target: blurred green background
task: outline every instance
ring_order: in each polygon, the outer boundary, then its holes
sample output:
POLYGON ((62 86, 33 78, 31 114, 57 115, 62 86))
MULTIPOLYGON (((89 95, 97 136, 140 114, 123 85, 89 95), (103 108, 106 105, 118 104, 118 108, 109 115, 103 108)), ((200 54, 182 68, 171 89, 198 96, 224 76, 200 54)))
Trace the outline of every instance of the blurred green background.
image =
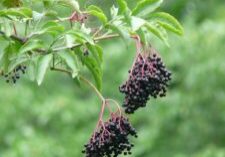
MULTIPOLYGON (((133 151, 132 157, 225 157, 225 51, 225 0, 166 0, 161 10, 169 12, 180 20, 184 27, 185 31, 185 35, 181 38, 171 35, 170 40, 171 48, 166 47, 159 41, 153 39, 153 44, 161 54, 167 66, 173 73, 173 79, 167 97, 162 99, 152 100, 149 102, 147 108, 138 110, 138 112, 130 117, 139 134, 139 138, 132 140, 135 144, 133 151)), ((100 103, 95 94, 90 88, 84 85, 80 88, 75 85, 72 79, 61 73, 50 72, 47 76, 45 81, 41 87, 25 79, 21 80, 17 85, 13 86, 6 84, 4 80, 0 80, 0 157, 82 157, 81 151, 84 145, 88 140, 95 126, 97 120, 100 107, 100 103)), ((118 87, 127 77, 127 72, 132 63, 135 50, 133 45, 126 46, 121 39, 102 42, 104 49, 104 67, 103 90, 104 96, 114 98, 122 103, 123 97, 118 91, 118 87)), ((88 3, 95 3, 104 6, 108 11, 107 6, 114 1, 98 0, 89 0, 88 3)), ((133 1, 129 1, 131 6, 133 1)))

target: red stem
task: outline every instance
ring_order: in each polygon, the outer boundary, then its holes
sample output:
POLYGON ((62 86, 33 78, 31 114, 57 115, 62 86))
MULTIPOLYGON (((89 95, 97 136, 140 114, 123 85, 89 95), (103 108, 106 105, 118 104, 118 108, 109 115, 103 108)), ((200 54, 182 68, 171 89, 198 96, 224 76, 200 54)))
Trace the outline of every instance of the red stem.
POLYGON ((106 103, 105 100, 102 102, 102 105, 101 110, 99 114, 99 119, 96 126, 95 133, 97 131, 100 125, 100 122, 103 127, 104 127, 104 125, 102 119, 104 112, 106 103))
POLYGON ((135 39, 136 49, 136 55, 134 60, 130 71, 130 75, 132 75, 133 69, 135 65, 135 63, 139 55, 140 54, 141 54, 140 48, 141 50, 141 43, 140 38, 138 35, 136 36, 131 37, 135 39))

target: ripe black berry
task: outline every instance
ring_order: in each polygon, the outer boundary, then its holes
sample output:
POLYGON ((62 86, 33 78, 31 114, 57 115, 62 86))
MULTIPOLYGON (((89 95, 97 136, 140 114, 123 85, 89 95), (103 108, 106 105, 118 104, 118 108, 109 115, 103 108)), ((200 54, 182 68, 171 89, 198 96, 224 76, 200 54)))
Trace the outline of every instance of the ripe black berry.
POLYGON ((84 56, 88 56, 89 55, 89 51, 87 50, 85 50, 83 54, 84 56))
POLYGON ((128 138, 129 135, 136 137, 137 137, 137 134, 134 128, 132 127, 127 118, 117 115, 112 115, 110 119, 106 122, 102 123, 102 124, 98 131, 95 132, 92 136, 88 144, 84 145, 85 149, 81 152, 87 157, 116 157, 121 154, 128 155, 126 154, 131 154, 131 148, 134 146, 130 142, 128 138))
POLYGON ((14 85, 17 81, 18 80, 21 78, 21 74, 25 74, 26 72, 27 67, 23 65, 20 65, 18 66, 10 72, 8 73, 4 73, 4 71, 2 75, 4 76, 4 77, 7 83, 14 83, 14 85))
POLYGON ((125 94, 125 99, 123 105, 124 109, 125 107, 125 112, 129 114, 134 113, 134 111, 141 107, 145 107, 147 102, 150 98, 151 97, 157 98, 158 96, 163 97, 166 95, 166 89, 168 85, 168 81, 171 80, 171 74, 166 68, 161 58, 155 53, 151 54, 146 55, 148 56, 143 56, 142 54, 138 54, 137 58, 134 65, 130 71, 129 69, 129 77, 127 81, 122 85, 121 85, 119 89, 121 93, 125 94))

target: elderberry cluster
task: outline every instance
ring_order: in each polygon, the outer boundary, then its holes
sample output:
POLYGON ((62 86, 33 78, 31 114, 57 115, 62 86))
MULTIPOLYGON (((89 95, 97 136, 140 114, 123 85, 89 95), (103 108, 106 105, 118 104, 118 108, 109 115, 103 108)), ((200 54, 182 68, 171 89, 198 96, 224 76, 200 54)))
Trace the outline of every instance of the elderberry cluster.
POLYGON ((12 72, 7 73, 3 73, 3 75, 5 78, 7 83, 14 83, 14 85, 17 81, 18 80, 20 79, 21 75, 21 74, 25 74, 26 72, 27 67, 23 65, 21 65, 17 66, 12 72))
POLYGON ((127 118, 126 118, 122 116, 112 116, 108 121, 103 123, 99 130, 94 133, 88 144, 84 145, 85 149, 81 152, 87 155, 85 156, 88 157, 116 157, 121 154, 128 155, 132 154, 131 153, 131 149, 134 145, 130 143, 129 139, 128 138, 129 135, 136 137, 137 137, 137 135, 136 130, 132 127, 127 118))
POLYGON ((138 56, 133 67, 129 72, 129 79, 122 85, 119 87, 120 92, 125 94, 125 99, 123 105, 124 109, 125 107, 125 112, 129 114, 134 113, 134 111, 141 107, 145 107, 147 102, 150 98, 151 96, 155 98, 159 97, 157 96, 164 97, 166 94, 166 89, 168 85, 168 81, 172 80, 171 79, 171 72, 168 71, 165 66, 161 58, 155 53, 151 54, 153 55, 143 56, 140 53, 138 56))

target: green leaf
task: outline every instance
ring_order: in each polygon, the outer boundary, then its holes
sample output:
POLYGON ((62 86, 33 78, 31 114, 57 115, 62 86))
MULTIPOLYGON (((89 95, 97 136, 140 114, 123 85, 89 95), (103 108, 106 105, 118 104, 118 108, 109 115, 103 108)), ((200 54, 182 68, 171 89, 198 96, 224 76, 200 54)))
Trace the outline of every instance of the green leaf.
POLYGON ((132 14, 131 10, 127 9, 124 13, 124 19, 125 21, 128 25, 129 26, 131 27, 132 15, 132 14))
POLYGON ((160 39, 169 47, 168 39, 168 35, 165 29, 156 23, 146 23, 146 25, 145 25, 147 29, 148 30, 158 37, 160 39))
POLYGON ((9 72, 9 65, 13 63, 12 61, 16 56, 17 58, 17 53, 19 48, 20 48, 21 45, 17 42, 13 42, 9 43, 7 47, 4 49, 3 54, 2 56, 1 54, 0 66, 3 67, 3 68, 5 72, 9 72))
POLYGON ((41 28, 39 31, 32 33, 32 36, 38 35, 49 34, 54 36, 58 34, 63 32, 65 30, 64 26, 61 25, 56 22, 52 21, 48 21, 50 22, 45 23, 41 28))
POLYGON ((96 44, 94 42, 94 41, 90 35, 89 37, 89 35, 82 32, 78 30, 71 30, 73 31, 68 31, 70 32, 66 33, 71 35, 80 42, 82 43, 86 43, 87 42, 92 45, 96 44))
POLYGON ((141 0, 137 5, 132 12, 132 15, 139 16, 146 16, 150 13, 154 11, 160 6, 163 1, 164 0, 141 0))
POLYGON ((87 67, 91 72, 95 80, 97 88, 99 89, 97 90, 101 90, 102 86, 102 72, 100 68, 98 66, 95 60, 92 58, 87 57, 84 61, 86 66, 87 66, 87 67))
POLYGON ((132 30, 135 31, 139 30, 144 24, 145 26, 146 21, 140 18, 132 16, 131 21, 132 30))
POLYGON ((73 36, 68 34, 66 35, 65 36, 65 41, 66 47, 71 48, 74 46, 75 41, 73 36))
POLYGON ((91 34, 92 30, 90 27, 86 27, 85 24, 82 24, 80 29, 81 31, 82 32, 86 34, 91 34))
POLYGON ((44 7, 48 9, 54 5, 54 1, 52 0, 43 0, 43 3, 44 7))
POLYGON ((11 52, 12 54, 13 49, 11 45, 10 43, 4 50, 2 56, 1 54, 0 67, 2 67, 2 68, 6 73, 8 71, 8 67, 10 63, 9 57, 10 55, 11 52))
POLYGON ((32 17, 32 10, 28 8, 11 8, 9 9, 1 10, 0 13, 0 17, 5 17, 9 19, 13 19, 14 17, 24 19, 31 19, 32 17))
POLYGON ((74 83, 79 87, 81 87, 80 77, 79 79, 79 77, 75 77, 74 79, 74 83))
POLYGON ((10 72, 14 70, 18 65, 20 65, 25 62, 29 60, 30 59, 24 56, 22 57, 17 58, 14 60, 10 61, 9 67, 8 68, 8 72, 10 72))
POLYGON ((63 26, 58 24, 57 22, 51 21, 49 22, 48 22, 42 26, 41 34, 48 33, 55 35, 56 34, 64 31, 64 27, 63 26))
POLYGON ((22 5, 22 1, 20 0, 3 0, 5 1, 1 2, 3 5, 4 6, 10 8, 18 7, 22 5))
POLYGON ((76 11, 80 13, 80 7, 78 2, 76 1, 78 0, 59 0, 58 3, 68 7, 71 7, 76 11))
POLYGON ((87 10, 89 14, 90 14, 97 17, 100 21, 102 21, 103 24, 106 24, 108 20, 106 16, 102 10, 98 7, 93 5, 92 5, 90 6, 89 6, 87 10))
POLYGON ((98 63, 101 68, 101 65, 103 61, 103 51, 101 47, 97 45, 92 45, 88 44, 87 47, 88 49, 91 53, 95 59, 98 63))
POLYGON ((40 13, 36 11, 33 11, 33 19, 32 20, 36 22, 36 21, 40 21, 45 15, 44 13, 40 13))
POLYGON ((41 48, 43 47, 43 43, 39 40, 31 40, 27 42, 20 48, 19 53, 20 54, 22 54, 36 49, 41 48))
POLYGON ((148 16, 148 20, 151 21, 153 21, 158 23, 163 27, 168 30, 173 32, 179 35, 182 35, 183 33, 183 28, 176 18, 171 15, 167 13, 162 12, 159 12, 151 14, 148 16))
POLYGON ((123 14, 128 8, 127 2, 124 0, 117 0, 117 3, 119 7, 119 14, 123 14))
POLYGON ((35 81, 35 76, 36 78, 35 74, 36 76, 36 71, 37 59, 36 58, 31 60, 30 61, 28 65, 27 72, 27 74, 28 76, 31 81, 35 81))
POLYGON ((42 83, 47 70, 52 60, 53 56, 52 54, 47 54, 49 55, 42 56, 40 57, 38 62, 37 73, 36 77, 38 85, 42 85, 40 84, 42 83))
POLYGON ((113 20, 118 14, 119 9, 117 8, 113 5, 110 10, 110 13, 113 20))
POLYGON ((80 50, 78 50, 78 55, 80 59, 87 68, 89 69, 93 76, 94 77, 97 88, 97 89, 101 91, 102 85, 102 70, 99 66, 97 62, 93 57, 87 56, 84 57, 82 51, 80 50))
POLYGON ((46 17, 55 18, 57 18, 58 13, 56 11, 50 10, 45 10, 47 11, 43 12, 40 13, 36 11, 33 11, 33 16, 32 20, 36 22, 40 22, 40 20, 46 17))
POLYGON ((57 12, 52 10, 49 10, 47 11, 43 14, 47 17, 52 17, 57 18, 58 13, 57 12))
POLYGON ((1 61, 4 56, 4 55, 6 51, 4 50, 0 50, 0 64, 1 66, 1 61))
POLYGON ((148 44, 147 40, 146 33, 143 27, 137 31, 138 34, 142 43, 144 43, 144 45, 147 45, 148 44))
POLYGON ((75 61, 75 57, 76 57, 74 53, 71 51, 67 52, 61 52, 57 54, 65 61, 68 66, 68 67, 72 69, 72 77, 74 78, 78 75, 79 69, 78 71, 77 65, 75 61))

